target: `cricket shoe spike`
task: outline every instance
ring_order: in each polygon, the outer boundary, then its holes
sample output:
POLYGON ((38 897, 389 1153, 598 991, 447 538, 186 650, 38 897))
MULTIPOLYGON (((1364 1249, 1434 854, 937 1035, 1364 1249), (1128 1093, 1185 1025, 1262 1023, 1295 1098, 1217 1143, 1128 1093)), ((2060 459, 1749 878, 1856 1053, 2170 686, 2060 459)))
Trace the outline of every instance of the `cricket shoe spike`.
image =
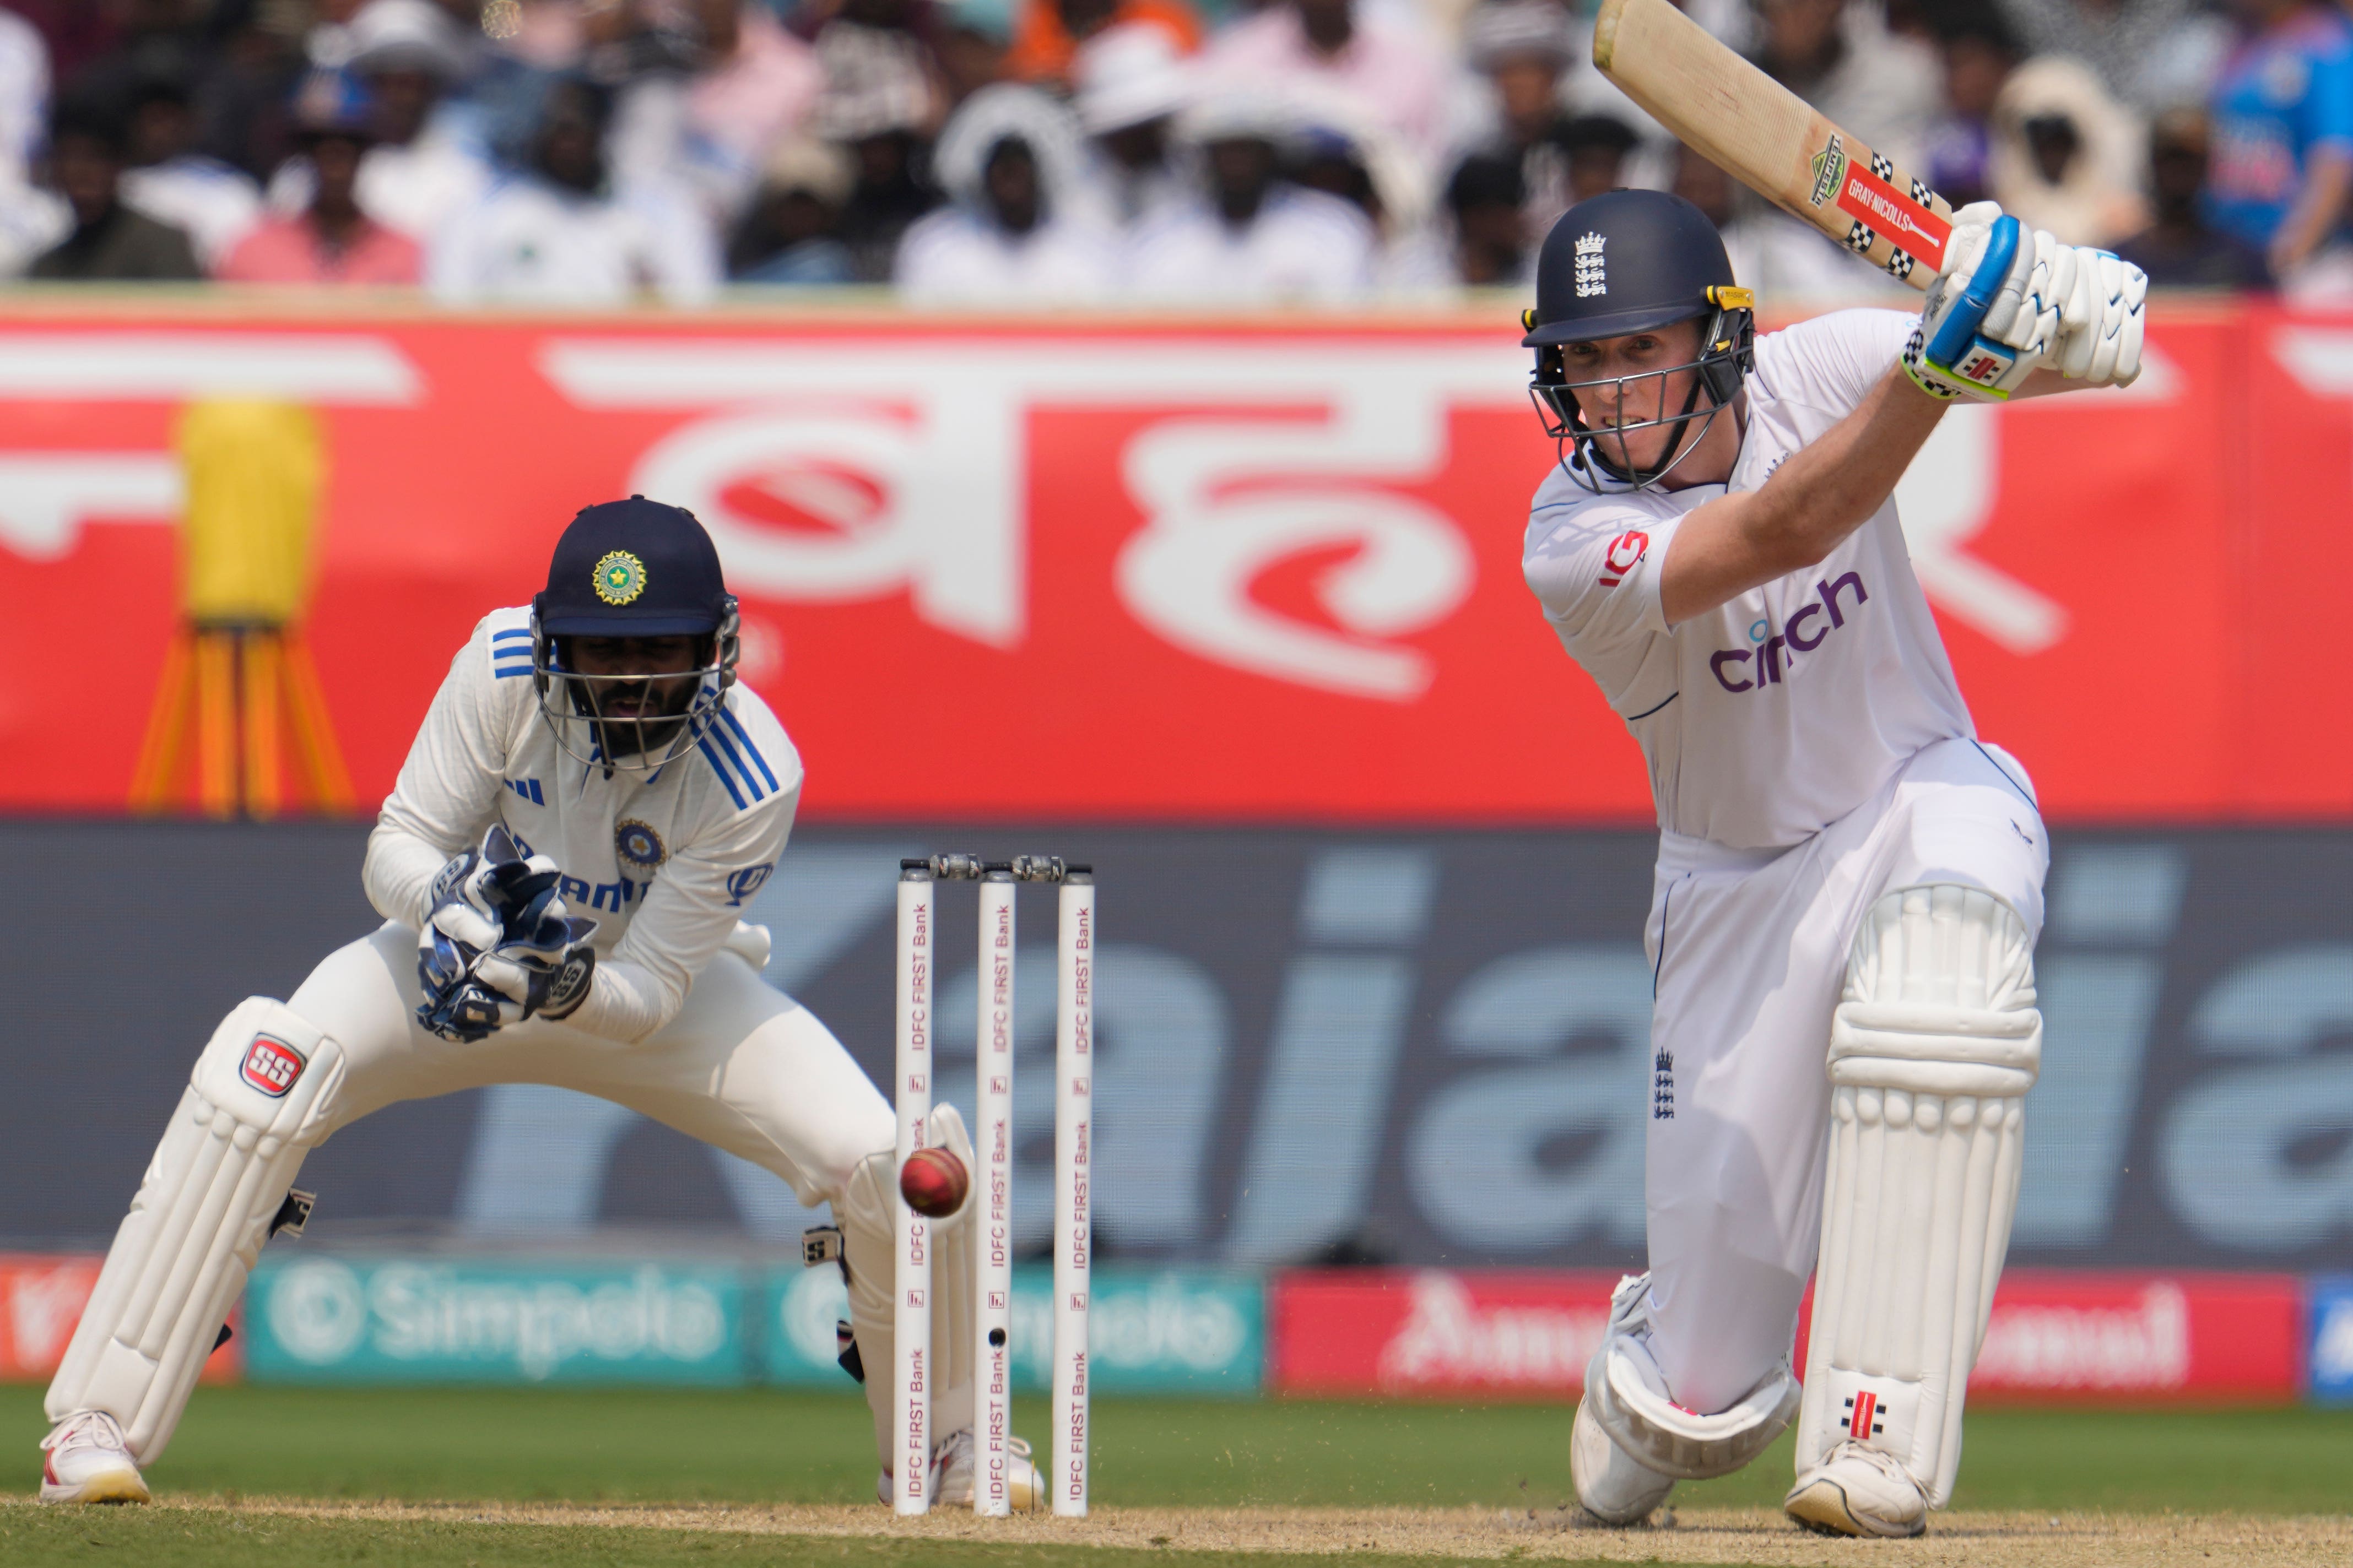
MULTIPOLYGON (((970 1508, 973 1500, 976 1446, 968 1428, 950 1435, 932 1452, 929 1506, 970 1508)), ((1019 1437, 1008 1437, 1008 1490, 1010 1512, 1032 1512, 1041 1507, 1046 1494, 1046 1482, 1031 1463, 1031 1445, 1019 1437)), ((887 1504, 893 1500, 892 1476, 886 1471, 878 1476, 878 1500, 887 1504)))
POLYGON ((1586 1511, 1605 1525, 1622 1527, 1641 1523, 1667 1499, 1676 1480, 1643 1466, 1620 1448, 1595 1417, 1587 1400, 1581 1398, 1571 1434, 1571 1469, 1576 1496, 1586 1511))
POLYGON ((1801 1475, 1785 1500, 1785 1511, 1800 1525, 1816 1532, 1859 1537, 1907 1538, 1924 1534, 1928 1504, 1920 1486, 1894 1457, 1851 1440, 1838 1444, 1824 1462, 1801 1475))
POLYGON ((100 1411, 81 1411, 60 1422, 39 1445, 46 1455, 39 1500, 45 1503, 145 1503, 152 1496, 128 1448, 122 1428, 114 1416, 100 1411))

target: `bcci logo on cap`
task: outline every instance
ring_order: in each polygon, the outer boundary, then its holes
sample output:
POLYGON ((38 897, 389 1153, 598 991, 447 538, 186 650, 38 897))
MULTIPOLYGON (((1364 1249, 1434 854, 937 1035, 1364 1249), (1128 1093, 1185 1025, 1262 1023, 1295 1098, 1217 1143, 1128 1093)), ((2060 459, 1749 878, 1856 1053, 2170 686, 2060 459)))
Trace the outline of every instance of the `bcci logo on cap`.
POLYGON ((298 1080, 306 1064, 303 1058, 284 1043, 265 1035, 257 1035, 249 1047, 241 1068, 241 1078, 251 1087, 269 1098, 282 1098, 298 1080))
POLYGON ((612 551, 599 560, 594 571, 594 590, 602 602, 617 606, 629 605, 642 595, 646 583, 646 568, 638 556, 628 551, 612 551))

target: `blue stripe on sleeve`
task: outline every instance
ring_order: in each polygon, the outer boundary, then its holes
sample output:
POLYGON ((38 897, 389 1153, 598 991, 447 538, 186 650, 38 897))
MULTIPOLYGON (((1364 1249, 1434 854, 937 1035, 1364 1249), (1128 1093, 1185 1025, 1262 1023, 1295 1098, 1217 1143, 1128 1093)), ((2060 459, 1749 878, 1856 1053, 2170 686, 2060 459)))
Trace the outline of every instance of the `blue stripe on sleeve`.
POLYGON ((697 746, 710 762, 713 771, 726 788, 740 810, 748 809, 748 804, 737 784, 719 758, 706 737, 697 741, 697 746))
POLYGON ((723 706, 720 710, 722 719, 741 742, 744 752, 748 754, 766 782, 769 791, 774 792, 781 789, 776 779, 733 712, 723 706))
POLYGON ((748 767, 744 766, 733 747, 723 733, 716 730, 706 731, 707 738, 718 747, 734 765, 741 776, 742 781, 755 801, 764 798, 766 792, 763 791, 748 767))

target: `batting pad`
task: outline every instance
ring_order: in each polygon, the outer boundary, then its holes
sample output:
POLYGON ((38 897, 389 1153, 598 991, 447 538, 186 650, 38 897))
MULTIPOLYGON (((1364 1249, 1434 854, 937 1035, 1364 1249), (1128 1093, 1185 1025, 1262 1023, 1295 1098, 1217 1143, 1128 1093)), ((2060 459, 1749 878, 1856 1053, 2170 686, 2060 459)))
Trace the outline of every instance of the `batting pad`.
POLYGON ((121 1423, 133 1458, 144 1467, 161 1456, 304 1156, 328 1126, 345 1068, 342 1047, 282 1004, 256 996, 232 1009, 206 1046, 115 1240, 46 1400, 52 1422, 86 1408, 105 1411, 121 1423))
MULTIPOLYGON (((895 1458, 893 1370, 896 1364, 894 1203, 897 1195, 896 1148, 885 1148, 867 1156, 854 1168, 835 1214, 843 1234, 852 1331, 866 1374, 864 1388, 876 1427, 878 1455, 887 1468, 895 1458)), ((930 1391, 932 1445, 973 1423, 974 1269, 970 1236, 974 1200, 969 1191, 963 1205, 951 1217, 932 1221, 932 1343, 934 1370, 930 1391)), ((924 1147, 944 1145, 974 1172, 976 1159, 960 1115, 952 1104, 934 1107, 926 1123, 924 1147)))
POLYGON ((1833 1093, 1822 1236, 1796 1460, 1800 1480, 1841 1443, 1852 1440, 1895 1457, 1937 1508, 1948 1501, 1957 1469, 1966 1381, 1978 1354, 2009 1238, 2021 1173, 2024 1096, 2038 1076, 2041 1040, 2029 931, 2010 907, 1979 889, 1940 884, 1888 893, 1867 912, 1852 951, 1843 999, 1834 1014, 1829 1067, 1833 1093))

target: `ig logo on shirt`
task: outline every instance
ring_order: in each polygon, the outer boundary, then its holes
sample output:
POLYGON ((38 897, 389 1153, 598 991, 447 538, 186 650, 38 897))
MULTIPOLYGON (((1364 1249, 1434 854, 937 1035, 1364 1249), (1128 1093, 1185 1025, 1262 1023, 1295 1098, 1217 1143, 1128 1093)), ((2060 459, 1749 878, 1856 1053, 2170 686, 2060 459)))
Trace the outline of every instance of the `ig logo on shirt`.
POLYGON ((1604 571, 1597 582, 1604 587, 1615 587, 1647 554, 1650 535, 1641 531, 1629 531, 1611 540, 1605 552, 1604 571))

